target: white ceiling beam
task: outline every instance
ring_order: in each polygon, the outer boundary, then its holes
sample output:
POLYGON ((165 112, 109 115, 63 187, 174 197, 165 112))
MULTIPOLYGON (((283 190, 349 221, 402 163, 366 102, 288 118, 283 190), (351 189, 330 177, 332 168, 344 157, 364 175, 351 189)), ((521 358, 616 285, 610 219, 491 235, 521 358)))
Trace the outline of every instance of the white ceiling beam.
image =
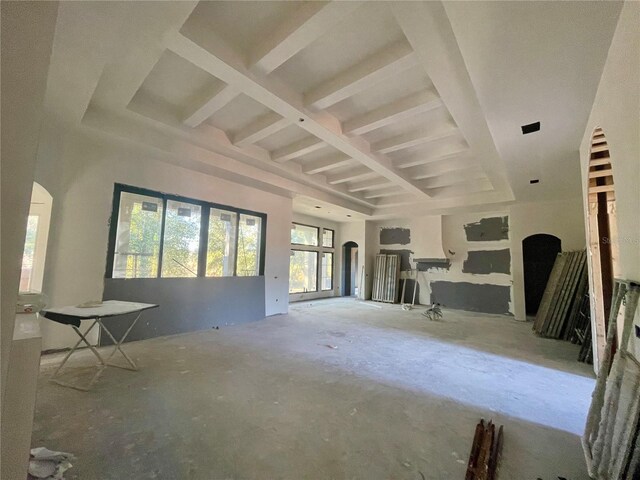
POLYGON ((377 189, 386 188, 393 185, 389 180, 383 177, 377 177, 372 179, 366 180, 359 182, 353 183, 348 186, 348 191, 352 193, 368 190, 372 190, 377 189))
POLYGON ((433 91, 427 90, 410 95, 388 104, 382 106, 372 111, 347 121, 343 123, 343 129, 344 133, 354 135, 361 135, 368 132, 436 108, 442 106, 442 102, 438 96, 433 91))
POLYGON ((306 106, 321 110, 326 108, 370 87, 389 77, 416 65, 416 60, 413 50, 406 42, 402 41, 378 51, 360 63, 346 70, 307 93, 304 98, 306 106))
POLYGON ((355 161, 343 153, 338 155, 313 161, 305 164, 302 167, 303 173, 313 175, 333 169, 343 167, 351 164, 355 161))
POLYGON ((434 188, 429 190, 433 198, 446 198, 458 196, 464 196, 475 193, 486 192, 492 190, 493 188, 492 184, 489 179, 486 178, 475 181, 466 182, 463 184, 434 188))
POLYGON ((233 143, 238 146, 245 146, 256 143, 274 134, 290 125, 290 121, 273 112, 270 112, 260 117, 256 120, 236 133, 233 138, 233 143))
POLYGON ((362 166, 360 167, 353 168, 346 172, 327 177, 327 183, 334 185, 340 184, 359 179, 368 177, 377 174, 366 167, 362 166))
POLYGON ((478 99, 452 27, 442 2, 392 2, 390 6, 398 24, 416 53, 420 63, 432 82, 464 137, 493 184, 495 189, 503 193, 506 201, 515 199, 507 178, 505 165, 497 150, 487 123, 483 109, 478 99))
POLYGON ((273 161, 281 163, 295 159, 320 149, 326 146, 325 142, 317 138, 312 136, 303 139, 290 145, 275 150, 270 154, 273 161))
POLYGON ((400 194, 398 195, 389 196, 379 199, 376 203, 376 208, 390 207, 411 204, 417 202, 414 196, 406 194, 400 194))
MULTIPOLYGON (((183 164, 179 162, 203 162, 222 171, 230 172, 239 176, 244 176, 247 180, 266 184, 295 193, 308 195, 358 211, 373 206, 373 203, 349 193, 344 189, 330 185, 320 176, 311 177, 295 174, 297 169, 274 163, 267 159, 250 163, 243 157, 213 151, 203 145, 194 144, 187 136, 179 135, 175 128, 162 125, 140 115, 136 115, 126 111, 122 114, 117 114, 90 106, 83 118, 82 125, 102 136, 118 138, 118 145, 122 145, 122 141, 141 145, 156 153, 153 158, 159 159, 167 155, 173 159, 172 163, 183 164), (162 156, 157 154, 162 152, 162 156)), ((185 128, 190 132, 194 130, 185 128)))
POLYGON ((420 180, 445 174, 445 173, 478 168, 479 164, 472 162, 466 158, 457 158, 455 159, 447 160, 413 168, 407 171, 414 180, 420 180))
POLYGON ((446 144, 434 149, 430 150, 427 152, 419 152, 418 154, 407 157, 403 157, 397 160, 393 160, 396 167, 403 169, 449 159, 465 156, 470 156, 471 153, 468 147, 462 144, 450 145, 452 144, 446 144))
POLYGON ((427 194, 416 186, 408 175, 393 166, 391 160, 385 156, 371 152, 370 145, 360 137, 349 138, 342 134, 340 122, 327 112, 311 113, 305 108, 302 96, 275 78, 256 75, 247 70, 239 56, 209 30, 195 30, 188 32, 190 39, 178 32, 167 39, 167 47, 200 68, 214 75, 226 83, 234 85, 246 95, 261 103, 275 112, 291 121, 336 149, 351 157, 410 192, 422 198, 428 198, 427 194))
POLYGON ((437 140, 453 136, 459 133, 457 129, 451 122, 434 129, 416 131, 398 135, 385 140, 377 142, 372 145, 372 150, 385 154, 412 147, 437 140))
POLYGON ((196 127, 202 123, 237 97, 242 92, 231 86, 226 85, 215 88, 213 93, 208 94, 205 99, 198 99, 194 104, 187 108, 183 123, 190 127, 196 127))
POLYGON ((404 193, 396 187, 391 187, 393 188, 387 189, 374 190, 364 194, 364 198, 369 199, 380 198, 398 195, 404 193))
POLYGON ((430 189, 451 186, 475 180, 486 179, 486 176, 479 166, 474 168, 456 171, 452 171, 436 176, 427 178, 418 184, 423 188, 430 189))
POLYGON ((249 56, 249 64, 251 69, 265 75, 271 73, 300 51, 322 36, 334 25, 343 20, 364 2, 357 1, 349 2, 335 1, 329 2, 305 2, 290 16, 280 25, 273 30, 267 37, 260 40, 259 44, 249 56))
MULTIPOLYGON (((261 40, 259 46, 250 54, 249 67, 252 71, 267 75, 276 69, 290 58, 322 35, 333 25, 360 5, 360 2, 331 2, 327 3, 313 2, 305 2, 296 12, 266 38, 261 40)), ((187 126, 196 127, 239 95, 242 92, 228 85, 212 93, 208 98, 201 100, 189 109, 184 121, 187 126)))

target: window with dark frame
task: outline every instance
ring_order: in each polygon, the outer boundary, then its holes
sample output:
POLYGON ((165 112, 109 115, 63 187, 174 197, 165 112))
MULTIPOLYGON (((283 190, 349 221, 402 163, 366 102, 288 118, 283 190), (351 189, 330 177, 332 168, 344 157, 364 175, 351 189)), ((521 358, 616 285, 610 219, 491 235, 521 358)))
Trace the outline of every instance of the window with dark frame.
POLYGON ((323 291, 332 291, 333 284, 334 230, 320 227, 293 222, 291 228, 291 250, 289 284, 289 294, 304 293, 313 293, 323 291))
POLYGON ((106 278, 158 278, 244 276, 264 275, 266 226, 266 214, 115 183, 109 239, 106 278))

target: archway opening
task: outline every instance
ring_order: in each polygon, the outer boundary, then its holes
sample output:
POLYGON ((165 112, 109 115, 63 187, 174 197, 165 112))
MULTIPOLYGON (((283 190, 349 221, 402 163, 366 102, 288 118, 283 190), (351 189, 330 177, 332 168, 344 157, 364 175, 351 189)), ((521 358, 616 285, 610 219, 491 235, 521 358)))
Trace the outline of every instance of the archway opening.
POLYGON ((43 283, 46 253, 52 206, 52 197, 47 190, 35 181, 33 186, 23 253, 19 292, 41 292, 43 283))
POLYGON ((561 251, 561 240, 553 235, 545 234, 536 234, 528 237, 522 241, 525 302, 526 314, 533 316, 537 313, 544 291, 552 269, 557 256, 561 251))
POLYGON ((352 241, 344 242, 342 249, 343 266, 342 270, 343 276, 343 296, 356 296, 358 293, 359 282, 357 273, 358 269, 358 244, 352 241))
POLYGON ((588 212, 589 244, 591 275, 592 328, 594 332, 594 346, 595 356, 594 363, 597 369, 600 361, 603 357, 606 344, 606 334, 611 306, 614 279, 618 272, 618 249, 615 192, 609 147, 604 132, 599 127, 594 130, 591 140, 591 144, 588 173, 588 212))

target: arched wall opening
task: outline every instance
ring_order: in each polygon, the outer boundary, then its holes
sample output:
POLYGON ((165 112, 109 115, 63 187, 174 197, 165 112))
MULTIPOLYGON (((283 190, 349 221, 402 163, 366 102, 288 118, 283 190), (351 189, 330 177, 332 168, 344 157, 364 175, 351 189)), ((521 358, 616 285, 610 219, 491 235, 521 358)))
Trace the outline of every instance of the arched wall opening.
POLYGON ((619 271, 615 189, 609 148, 604 132, 598 126, 592 134, 589 160, 588 177, 588 227, 590 280, 592 325, 595 357, 594 362, 597 370, 600 361, 603 357, 606 344, 606 335, 611 305, 614 280, 619 271))
POLYGON ((342 249, 342 296, 356 296, 358 292, 358 277, 357 273, 358 269, 358 243, 350 241, 344 243, 342 249))
POLYGON ((46 254, 53 199, 47 190, 35 181, 33 186, 23 253, 19 291, 24 292, 42 292, 46 254))
POLYGON ((557 236, 541 233, 526 237, 522 242, 524 287, 525 297, 525 308, 527 316, 533 316, 536 314, 552 269, 557 256, 561 251, 561 241, 557 236))

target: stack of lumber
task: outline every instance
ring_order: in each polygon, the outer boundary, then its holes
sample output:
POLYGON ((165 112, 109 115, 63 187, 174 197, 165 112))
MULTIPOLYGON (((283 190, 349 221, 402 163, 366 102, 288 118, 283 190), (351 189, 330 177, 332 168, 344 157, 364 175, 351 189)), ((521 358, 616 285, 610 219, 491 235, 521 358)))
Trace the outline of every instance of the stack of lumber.
POLYGON ((496 435, 495 426, 490 420, 487 425, 482 418, 476 427, 467 469, 465 480, 492 480, 496 478, 496 472, 501 453, 503 441, 503 426, 499 427, 496 435))
POLYGON ((537 313, 533 328, 536 333, 544 337, 569 340, 576 335, 575 331, 581 319, 579 312, 583 299, 588 287, 587 283, 586 250, 570 252, 563 252, 559 254, 552 270, 537 313))

